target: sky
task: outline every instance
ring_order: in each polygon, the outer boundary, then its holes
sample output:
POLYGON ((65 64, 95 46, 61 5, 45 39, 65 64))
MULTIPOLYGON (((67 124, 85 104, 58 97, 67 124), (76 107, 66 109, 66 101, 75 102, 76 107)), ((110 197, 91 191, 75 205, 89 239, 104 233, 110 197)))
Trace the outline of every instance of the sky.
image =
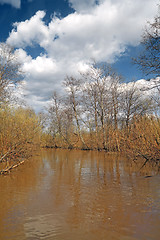
POLYGON ((157 5, 160 0, 0 0, 0 42, 4 42, 16 48, 15 52, 22 64, 22 70, 24 73, 24 78, 23 83, 17 91, 25 98, 26 102, 38 112, 48 103, 53 91, 62 92, 62 83, 66 75, 78 76, 79 72, 84 71, 94 61, 98 63, 104 62, 109 63, 121 74, 123 75, 126 82, 147 78, 131 63, 131 59, 139 54, 142 33, 147 21, 152 21, 157 12, 157 5))

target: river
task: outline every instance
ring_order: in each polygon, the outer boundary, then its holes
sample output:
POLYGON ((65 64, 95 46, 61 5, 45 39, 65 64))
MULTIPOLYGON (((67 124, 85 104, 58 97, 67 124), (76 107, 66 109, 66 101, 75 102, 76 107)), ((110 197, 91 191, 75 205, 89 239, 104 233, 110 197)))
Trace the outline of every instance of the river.
POLYGON ((54 150, 43 150, 40 154, 27 161, 8 175, 0 176, 0 240, 37 240, 41 239, 48 240, 148 240, 160 240, 160 178, 155 169, 148 165, 141 170, 139 170, 142 164, 129 161, 123 156, 101 152, 87 151, 52 149, 54 150))

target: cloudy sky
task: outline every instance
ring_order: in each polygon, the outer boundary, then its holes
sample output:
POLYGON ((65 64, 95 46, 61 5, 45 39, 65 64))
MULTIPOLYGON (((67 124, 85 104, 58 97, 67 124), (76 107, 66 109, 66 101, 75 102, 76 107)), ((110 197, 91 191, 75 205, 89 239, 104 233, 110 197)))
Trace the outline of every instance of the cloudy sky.
POLYGON ((61 84, 66 75, 75 75, 80 71, 85 70, 92 61, 101 62, 107 62, 113 64, 119 73, 123 74, 127 82, 133 79, 138 80, 145 77, 131 63, 131 57, 135 56, 139 53, 141 35, 144 27, 148 21, 152 21, 157 12, 157 5, 160 0, 0 0, 0 41, 8 43, 16 48, 16 53, 22 62, 25 75, 23 86, 23 93, 27 102, 37 111, 41 110, 48 100, 53 91, 61 91, 61 84))

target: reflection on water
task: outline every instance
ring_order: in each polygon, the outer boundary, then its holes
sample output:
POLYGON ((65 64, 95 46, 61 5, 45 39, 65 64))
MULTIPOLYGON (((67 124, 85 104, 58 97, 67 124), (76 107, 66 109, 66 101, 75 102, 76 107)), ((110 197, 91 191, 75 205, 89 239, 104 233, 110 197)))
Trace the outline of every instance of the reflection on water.
POLYGON ((100 153, 91 151, 43 150, 40 156, 29 161, 14 171, 9 175, 0 177, 0 240, 6 239, 13 240, 21 240, 25 239, 30 240, 36 239, 55 240, 97 240, 101 239, 108 240, 112 239, 119 240, 132 240, 139 239, 160 240, 160 234, 159 228, 160 224, 160 190, 159 186, 160 176, 156 174, 156 170, 148 165, 140 171, 141 164, 131 163, 127 161, 124 157, 113 154, 100 153), (145 178, 146 174, 154 177, 145 178))

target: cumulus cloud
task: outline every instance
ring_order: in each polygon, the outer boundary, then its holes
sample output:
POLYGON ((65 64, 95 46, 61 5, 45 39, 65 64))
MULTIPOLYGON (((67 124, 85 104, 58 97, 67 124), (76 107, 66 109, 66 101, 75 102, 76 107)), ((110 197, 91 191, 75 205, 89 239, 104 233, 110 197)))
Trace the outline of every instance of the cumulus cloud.
MULTIPOLYGON (((7 41, 10 44, 20 47, 30 46, 36 43, 38 44, 46 50, 50 56, 55 56, 59 58, 66 56, 74 58, 85 59, 94 58, 98 61, 104 60, 113 62, 116 56, 118 56, 125 51, 126 45, 137 45, 140 39, 142 28, 145 24, 147 19, 150 20, 155 15, 156 9, 156 4, 153 4, 153 1, 147 0, 137 1, 139 0, 132 1, 126 0, 120 1, 109 1, 107 0, 99 5, 97 5, 88 13, 84 14, 75 12, 62 19, 54 16, 48 26, 43 20, 45 15, 45 11, 39 11, 30 19, 23 22, 17 23, 14 24, 14 28, 7 41), (143 5, 143 11, 141 10, 143 5)), ((75 0, 76 3, 81 1, 75 0)))
POLYGON ((25 21, 13 24, 15 25, 6 42, 19 48, 19 54, 24 60, 23 68, 26 73, 27 79, 27 91, 30 96, 41 97, 42 100, 47 99, 51 90, 60 89, 60 86, 66 74, 76 74, 81 68, 85 68, 88 63, 93 59, 97 61, 105 61, 112 63, 125 52, 127 46, 134 46, 138 45, 141 37, 142 29, 146 23, 147 20, 151 21, 155 15, 157 7, 156 4, 159 0, 133 0, 124 0, 120 1, 116 0, 101 0, 97 1, 93 0, 89 1, 85 0, 69 0, 70 4, 76 11, 64 18, 60 18, 53 14, 51 21, 47 24, 45 23, 44 18, 46 13, 43 11, 39 11, 31 18, 25 21), (43 54, 34 59, 30 56, 28 56, 25 48, 29 46, 33 47, 37 45, 44 49, 45 55, 43 54))
POLYGON ((54 90, 55 91, 62 92, 62 82, 67 75, 65 74, 77 76, 77 68, 79 71, 83 71, 87 68, 87 64, 82 61, 77 63, 78 62, 64 61, 56 61, 52 58, 47 56, 48 55, 43 55, 39 56, 34 59, 30 56, 26 54, 28 53, 21 48, 16 50, 16 54, 21 62, 22 64, 22 70, 25 74, 25 79, 23 82, 23 86, 19 95, 21 97, 25 96, 26 102, 32 106, 38 111, 45 106, 48 102, 54 90))
POLYGON ((43 41, 44 37, 46 39, 48 38, 47 33, 48 33, 47 26, 45 26, 45 24, 42 19, 44 18, 45 14, 45 12, 43 11, 38 11, 31 19, 27 20, 26 21, 17 23, 17 22, 13 24, 14 28, 11 33, 9 39, 6 41, 10 44, 19 47, 24 47, 32 45, 37 42, 39 44, 43 41))
POLYGON ((21 4, 21 0, 0 0, 0 4, 9 4, 16 8, 20 8, 21 4))

